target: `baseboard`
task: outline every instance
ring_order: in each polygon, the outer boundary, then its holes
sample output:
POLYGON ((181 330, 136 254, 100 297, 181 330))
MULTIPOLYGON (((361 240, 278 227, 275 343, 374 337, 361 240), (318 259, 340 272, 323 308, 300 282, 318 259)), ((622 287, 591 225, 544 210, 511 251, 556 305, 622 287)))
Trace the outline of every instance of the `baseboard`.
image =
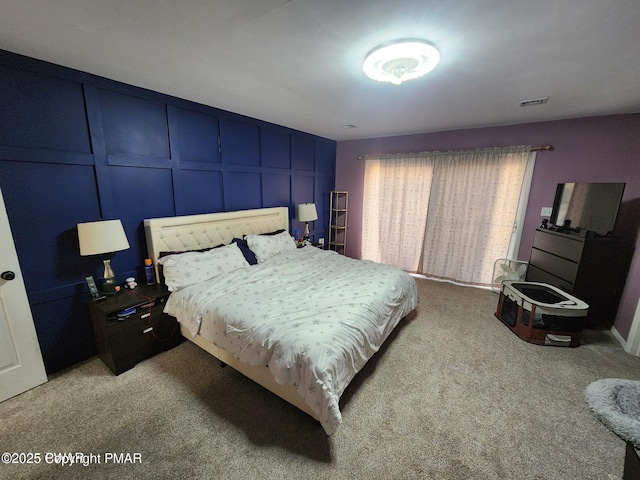
POLYGON ((611 326, 611 332, 615 339, 620 343, 624 350, 628 352, 627 347, 627 342, 617 330, 614 325, 612 328, 611 326))
POLYGON ((621 345, 626 352, 632 355, 636 356, 640 356, 640 351, 636 348, 634 349, 633 343, 626 340, 621 335, 615 327, 611 327, 611 332, 614 337, 621 345))

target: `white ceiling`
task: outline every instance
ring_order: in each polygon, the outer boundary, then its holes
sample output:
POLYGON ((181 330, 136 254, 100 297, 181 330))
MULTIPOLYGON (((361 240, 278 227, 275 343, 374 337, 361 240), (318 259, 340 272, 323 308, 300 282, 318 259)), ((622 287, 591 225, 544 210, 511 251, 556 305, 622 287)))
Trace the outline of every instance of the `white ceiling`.
POLYGON ((0 9, 0 48, 87 72, 337 140, 396 135, 597 115, 640 112, 640 0, 180 0, 3 0, 0 9), (428 76, 399 86, 375 83, 364 75, 361 68, 366 53, 380 44, 399 38, 422 38, 435 44, 441 53, 441 64, 428 76), (546 105, 518 107, 519 100, 549 96, 546 105), (344 129, 350 123, 358 128, 344 129))

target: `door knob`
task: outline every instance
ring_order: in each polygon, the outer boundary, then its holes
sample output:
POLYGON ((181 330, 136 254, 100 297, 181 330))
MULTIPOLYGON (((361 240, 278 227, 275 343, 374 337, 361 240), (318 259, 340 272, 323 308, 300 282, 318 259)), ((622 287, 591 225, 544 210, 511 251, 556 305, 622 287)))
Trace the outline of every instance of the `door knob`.
POLYGON ((11 271, 6 271, 1 274, 0 273, 0 278, 4 279, 2 280, 10 281, 14 279, 15 279, 15 273, 11 271))

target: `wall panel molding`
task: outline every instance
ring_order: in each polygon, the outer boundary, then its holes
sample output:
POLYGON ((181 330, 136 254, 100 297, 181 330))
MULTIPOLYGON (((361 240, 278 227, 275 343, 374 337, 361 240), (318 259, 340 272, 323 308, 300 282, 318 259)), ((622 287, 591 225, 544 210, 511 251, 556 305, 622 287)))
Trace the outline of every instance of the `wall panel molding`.
POLYGON ((24 162, 47 163, 51 163, 77 165, 93 165, 95 161, 93 154, 57 151, 52 156, 52 151, 47 149, 18 147, 0 146, 0 159, 24 162))
POLYGON ((296 203, 316 201, 320 218, 312 225, 314 237, 326 236, 326 200, 335 183, 336 142, 274 124, 0 50, 0 87, 0 104, 10 107, 0 110, 0 180, 48 373, 82 360, 95 353, 88 314, 85 275, 102 276, 102 263, 100 257, 80 257, 75 224, 101 218, 122 220, 131 248, 117 253, 112 261, 118 282, 129 276, 143 277, 143 261, 147 254, 142 223, 144 218, 278 206, 290 207, 291 229, 300 227, 295 220, 296 203), (69 307, 63 312, 57 306, 69 307))
POLYGON ((112 166, 127 166, 147 168, 169 169, 173 167, 173 162, 171 158, 165 157, 143 157, 124 155, 106 155, 107 165, 112 166))

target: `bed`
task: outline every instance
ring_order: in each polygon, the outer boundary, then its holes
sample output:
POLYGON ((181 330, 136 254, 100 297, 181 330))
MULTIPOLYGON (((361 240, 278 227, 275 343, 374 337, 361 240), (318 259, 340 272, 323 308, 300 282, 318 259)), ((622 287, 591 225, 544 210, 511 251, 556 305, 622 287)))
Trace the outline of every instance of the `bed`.
POLYGON ((418 303, 417 289, 413 277, 394 267, 353 259, 311 246, 298 248, 289 234, 289 213, 286 206, 242 211, 143 220, 148 252, 157 270, 157 277, 166 283, 172 291, 164 311, 177 318, 184 336, 220 360, 318 420, 327 434, 332 434, 342 421, 339 405, 340 396, 351 380, 380 347, 402 318, 415 309, 418 303))

